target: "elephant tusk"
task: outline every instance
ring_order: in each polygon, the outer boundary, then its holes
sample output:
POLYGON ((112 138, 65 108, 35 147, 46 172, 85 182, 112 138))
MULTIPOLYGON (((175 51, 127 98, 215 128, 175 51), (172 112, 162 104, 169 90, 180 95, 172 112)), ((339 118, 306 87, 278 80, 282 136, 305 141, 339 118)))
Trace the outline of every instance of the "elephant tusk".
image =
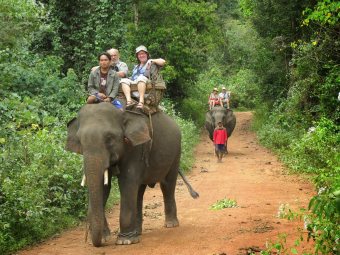
POLYGON ((86 182, 86 178, 85 173, 82 178, 81 185, 83 188, 85 186, 86 182))
POLYGON ((104 185, 108 185, 108 170, 107 168, 104 172, 104 185))

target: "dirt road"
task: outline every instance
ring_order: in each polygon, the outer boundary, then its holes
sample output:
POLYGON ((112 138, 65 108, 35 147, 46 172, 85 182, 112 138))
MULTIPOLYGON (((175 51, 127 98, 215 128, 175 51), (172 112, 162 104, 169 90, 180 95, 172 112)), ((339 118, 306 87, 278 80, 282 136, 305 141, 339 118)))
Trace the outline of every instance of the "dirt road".
POLYGON ((40 245, 17 254, 24 255, 73 255, 77 254, 92 255, 112 255, 116 254, 145 255, 161 254, 172 255, 237 255, 246 254, 250 247, 263 249, 267 240, 276 240, 278 233, 289 233, 288 242, 292 242, 297 236, 297 226, 302 227, 303 223, 299 222, 291 222, 277 217, 280 204, 288 204, 292 208, 306 206, 313 193, 312 185, 296 176, 286 175, 283 167, 274 155, 259 145, 256 140, 255 134, 249 130, 252 115, 248 112, 237 113, 237 124, 236 129, 229 141, 229 153, 222 163, 217 163, 213 153, 213 146, 206 134, 202 134, 202 140, 195 150, 196 160, 192 172, 187 176, 195 190, 199 192, 200 198, 196 200, 191 198, 181 180, 179 180, 176 192, 178 215, 180 226, 172 229, 167 229, 163 227, 164 216, 161 192, 158 185, 153 189, 148 189, 145 194, 144 225, 141 243, 128 246, 118 246, 114 244, 117 230, 119 209, 115 207, 108 215, 110 226, 113 233, 112 238, 102 248, 94 248, 90 242, 84 244, 84 227, 65 232, 61 236, 45 242, 40 245), (216 211, 208 209, 217 201, 224 198, 229 198, 237 201, 238 207, 216 211))

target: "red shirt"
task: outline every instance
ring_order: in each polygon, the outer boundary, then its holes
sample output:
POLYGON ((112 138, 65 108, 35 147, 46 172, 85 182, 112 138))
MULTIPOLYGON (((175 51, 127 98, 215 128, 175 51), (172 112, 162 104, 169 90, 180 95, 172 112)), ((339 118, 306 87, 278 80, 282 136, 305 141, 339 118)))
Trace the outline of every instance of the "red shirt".
POLYGON ((216 128, 214 131, 213 136, 214 145, 215 144, 225 144, 227 140, 227 132, 225 128, 221 129, 216 128))
POLYGON ((211 93, 209 97, 209 100, 212 101, 219 102, 219 95, 217 94, 211 93))

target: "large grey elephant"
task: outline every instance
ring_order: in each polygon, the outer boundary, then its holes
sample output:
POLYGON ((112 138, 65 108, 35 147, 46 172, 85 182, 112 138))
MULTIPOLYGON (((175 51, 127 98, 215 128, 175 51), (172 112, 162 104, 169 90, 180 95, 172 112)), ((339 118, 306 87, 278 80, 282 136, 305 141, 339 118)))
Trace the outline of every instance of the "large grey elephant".
POLYGON ((205 122, 205 126, 209 134, 210 139, 213 141, 213 136, 214 130, 217 126, 218 122, 222 122, 224 127, 226 128, 228 136, 228 138, 231 136, 234 129, 236 125, 236 118, 232 110, 224 108, 225 107, 214 107, 214 108, 207 112, 206 115, 205 122))
MULTIPOLYGON (((139 242, 142 229, 143 209, 143 196, 147 185, 152 187, 159 182, 163 195, 165 207, 165 227, 175 227, 179 225, 175 198, 175 189, 179 168, 181 149, 181 135, 178 125, 168 116, 160 111, 152 116, 151 121, 146 115, 139 113, 119 110, 108 103, 84 105, 79 112, 77 118, 72 120, 68 125, 68 133, 66 149, 83 155, 84 163, 84 171, 89 194, 88 220, 90 225, 90 232, 93 245, 97 247, 101 245, 103 240, 110 232, 104 210, 110 192, 112 175, 117 175, 121 197, 120 204, 120 232, 117 238, 116 244, 130 244, 139 242)), ((185 177, 181 175, 191 194, 195 198, 199 196, 191 187, 185 177)))

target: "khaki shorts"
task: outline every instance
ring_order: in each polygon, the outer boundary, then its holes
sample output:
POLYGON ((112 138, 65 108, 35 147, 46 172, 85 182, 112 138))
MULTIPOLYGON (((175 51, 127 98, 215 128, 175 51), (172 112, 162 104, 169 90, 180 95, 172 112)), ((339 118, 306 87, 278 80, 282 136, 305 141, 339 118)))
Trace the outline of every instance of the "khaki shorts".
MULTIPOLYGON (((138 84, 140 82, 148 83, 149 81, 150 80, 146 77, 142 75, 140 75, 137 79, 133 81, 130 79, 126 78, 122 78, 120 81, 121 84, 124 84, 122 83, 129 85, 127 86, 131 86, 133 84, 138 84)), ((139 92, 137 91, 133 91, 132 94, 134 97, 139 98, 139 92)), ((148 94, 145 94, 144 98, 148 96, 148 94)))
POLYGON ((120 83, 123 83, 128 85, 129 87, 132 84, 138 84, 138 82, 142 82, 146 83, 150 80, 148 78, 142 75, 138 76, 136 80, 132 81, 131 79, 126 78, 122 78, 120 81, 120 83))

